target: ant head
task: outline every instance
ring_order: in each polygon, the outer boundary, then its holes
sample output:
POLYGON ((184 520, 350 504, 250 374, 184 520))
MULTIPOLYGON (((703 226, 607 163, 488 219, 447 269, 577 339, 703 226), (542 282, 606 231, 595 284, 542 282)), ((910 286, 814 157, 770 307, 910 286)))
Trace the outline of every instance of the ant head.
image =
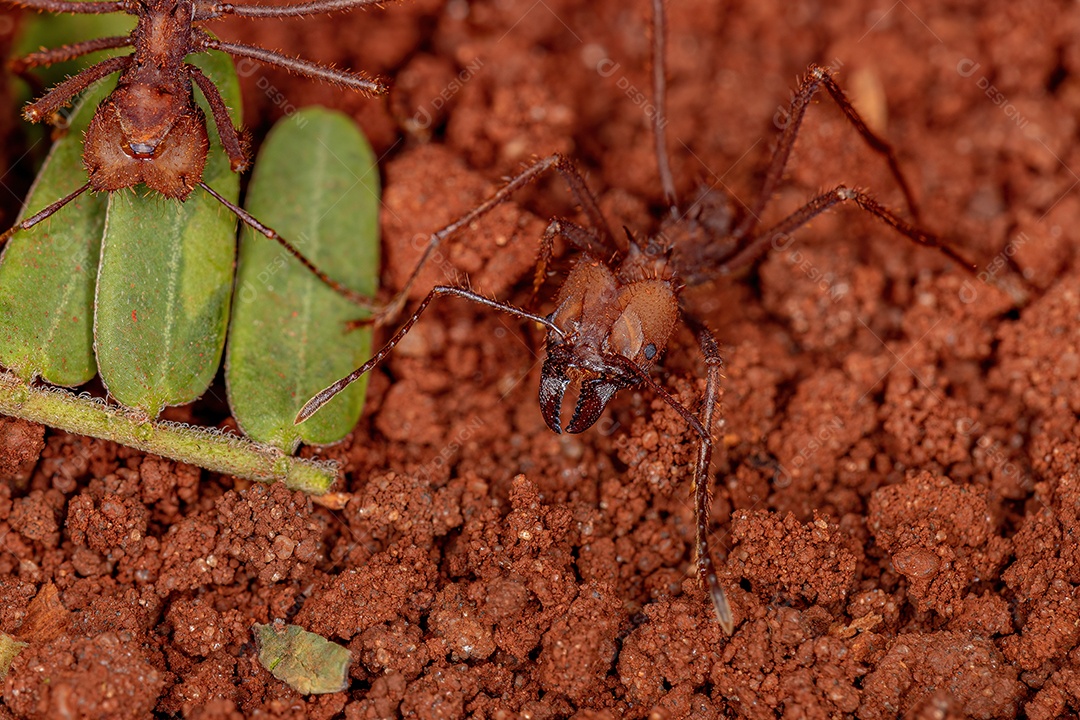
POLYGON ((190 102, 178 108, 166 98, 148 98, 143 96, 152 89, 122 86, 106 99, 98 108, 86 132, 83 158, 93 190, 110 192, 133 186, 140 182, 170 198, 185 199, 201 179, 210 143, 202 110, 190 102), (141 109, 136 112, 131 109, 137 105, 141 109))
POLYGON ((594 424, 617 391, 638 384, 665 348, 678 317, 677 292, 663 256, 649 255, 631 241, 631 251, 617 271, 587 255, 576 264, 559 292, 556 309, 548 318, 559 332, 550 331, 547 340, 547 355, 541 372, 540 405, 545 421, 555 433, 561 432, 561 409, 565 393, 572 383, 578 387, 578 397, 572 417, 565 430, 571 433, 583 432, 594 424))

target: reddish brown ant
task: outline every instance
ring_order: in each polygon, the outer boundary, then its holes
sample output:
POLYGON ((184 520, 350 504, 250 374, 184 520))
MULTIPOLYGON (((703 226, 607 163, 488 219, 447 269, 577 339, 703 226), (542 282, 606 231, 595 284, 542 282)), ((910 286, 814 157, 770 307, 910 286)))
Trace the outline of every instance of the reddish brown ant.
POLYGON ((554 311, 545 317, 457 286, 435 286, 390 340, 367 362, 311 399, 297 415, 297 423, 304 421, 341 390, 379 364, 406 335, 437 296, 457 296, 545 326, 548 333, 538 398, 542 415, 552 432, 580 433, 593 425, 618 390, 646 385, 676 411, 700 439, 693 476, 698 578, 710 596, 717 617, 726 634, 735 630, 731 610, 714 568, 708 541, 710 496, 708 471, 712 450, 711 427, 722 375, 722 361, 714 335, 682 309, 680 298, 683 280, 701 275, 693 269, 704 264, 723 272, 751 262, 766 250, 769 239, 791 232, 834 205, 850 201, 916 243, 937 249, 966 267, 971 266, 931 234, 900 218, 863 192, 840 186, 815 198, 767 230, 758 231, 758 219, 781 178, 807 107, 817 91, 823 87, 869 146, 885 158, 915 216, 914 202, 890 145, 868 128, 827 69, 812 65, 790 104, 789 116, 756 202, 741 219, 733 211, 727 197, 706 189, 688 212, 680 211, 666 151, 664 52, 665 22, 663 0, 653 0, 653 86, 657 111, 653 117, 655 148, 664 193, 671 210, 658 236, 640 242, 627 229, 625 246, 617 242, 600 211, 597 200, 572 162, 557 154, 536 161, 468 214, 433 234, 419 264, 384 313, 393 316, 422 267, 438 245, 449 240, 549 169, 555 168, 565 180, 588 222, 586 227, 561 218, 552 219, 542 237, 534 282, 534 294, 545 276, 555 237, 562 237, 582 252, 557 294, 554 311), (651 378, 649 372, 665 349, 680 316, 696 334, 708 370, 700 418, 651 378), (564 395, 573 384, 579 393, 570 421, 563 428, 561 414, 564 395), (676 254, 668 237, 679 237, 694 243, 695 251, 676 254))
POLYGON ((368 300, 328 277, 282 237, 201 181, 210 143, 204 113, 194 100, 193 83, 198 86, 209 106, 222 144, 234 172, 242 172, 248 164, 246 141, 230 121, 228 110, 217 88, 201 70, 184 60, 191 53, 218 50, 336 84, 371 96, 387 92, 386 84, 358 72, 347 72, 254 46, 220 41, 195 24, 229 15, 253 18, 295 17, 383 4, 384 0, 316 0, 294 5, 236 5, 208 0, 120 0, 88 2, 61 0, 3 0, 4 4, 41 11, 83 14, 125 12, 138 18, 135 29, 127 36, 101 38, 32 53, 11 63, 17 72, 69 60, 100 50, 133 47, 133 53, 104 60, 65 80, 25 107, 24 118, 33 123, 49 118, 95 81, 120 72, 115 90, 99 105, 86 132, 83 157, 88 182, 0 235, 0 247, 17 230, 26 230, 43 221, 89 189, 99 192, 112 192, 141 183, 167 197, 184 201, 198 185, 256 231, 278 242, 329 287, 360 305, 368 300))

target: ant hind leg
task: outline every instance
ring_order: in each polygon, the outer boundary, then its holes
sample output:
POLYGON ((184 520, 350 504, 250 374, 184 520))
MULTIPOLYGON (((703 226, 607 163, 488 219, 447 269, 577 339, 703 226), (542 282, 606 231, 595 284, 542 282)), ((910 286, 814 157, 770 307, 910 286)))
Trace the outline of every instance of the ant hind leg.
POLYGON ((917 221, 919 216, 915 200, 905 177, 901 170, 892 146, 868 127, 837 83, 830 71, 817 65, 811 65, 806 76, 800 84, 790 104, 786 123, 757 198, 742 221, 732 234, 738 240, 753 236, 766 205, 775 192, 791 154, 800 127, 810 103, 816 93, 823 87, 870 148, 884 157, 892 174, 900 188, 912 217, 917 221))
MULTIPOLYGON (((577 246, 582 247, 581 243, 587 243, 586 249, 601 255, 595 248, 618 248, 599 208, 598 202, 585 183, 584 179, 570 160, 556 153, 535 161, 513 177, 492 195, 467 213, 429 236, 426 247, 402 287, 375 317, 373 323, 380 326, 390 323, 400 314, 422 270, 441 245, 448 242, 464 229, 488 214, 496 207, 506 201, 516 192, 552 168, 560 172, 589 222, 591 228, 586 228, 567 221, 561 221, 565 237, 577 246)), ((540 253, 543 260, 544 247, 542 240, 540 253)), ((541 278, 542 268, 534 278, 541 278)), ((546 241, 553 241, 553 236, 546 241)))

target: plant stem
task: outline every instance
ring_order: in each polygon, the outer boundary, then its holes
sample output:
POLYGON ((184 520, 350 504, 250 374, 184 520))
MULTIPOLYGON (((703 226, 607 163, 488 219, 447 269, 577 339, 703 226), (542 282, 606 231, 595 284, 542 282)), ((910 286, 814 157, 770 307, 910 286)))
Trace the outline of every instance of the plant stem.
POLYGON ((337 465, 291 457, 272 447, 258 444, 226 432, 168 422, 154 422, 124 409, 84 395, 78 396, 64 390, 29 386, 9 372, 0 372, 0 413, 40 423, 70 432, 113 441, 144 451, 205 468, 212 471, 263 482, 283 481, 287 487, 315 495, 326 493, 337 477, 337 465))

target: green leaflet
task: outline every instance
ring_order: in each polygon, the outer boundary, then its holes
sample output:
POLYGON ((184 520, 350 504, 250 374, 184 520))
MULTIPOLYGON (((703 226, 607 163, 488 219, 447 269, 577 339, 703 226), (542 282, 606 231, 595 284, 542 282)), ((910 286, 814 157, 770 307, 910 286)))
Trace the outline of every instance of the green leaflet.
MULTIPOLYGON (((112 397, 155 418, 164 406, 182 404, 196 399, 207 389, 217 370, 223 347, 232 288, 236 217, 199 187, 183 202, 168 199, 140 187, 110 194, 97 288, 94 333, 99 372, 112 397)), ((210 152, 202 181, 236 203, 240 185, 217 138, 217 132, 200 92, 195 92, 210 128, 210 152)), ((217 85, 236 122, 241 103, 238 80, 229 57, 222 53, 204 53, 189 58, 217 85)))
POLYGON ((296 625, 284 625, 280 620, 272 624, 261 625, 257 624, 253 627, 259 648, 258 662, 276 678, 286 683, 301 694, 318 694, 338 692, 348 687, 347 671, 351 661, 349 650, 318 635, 307 631, 296 625))
MULTIPOLYGON (((346 323, 362 316, 358 308, 328 288, 278 244, 245 228, 242 234, 236 294, 230 328, 226 373, 230 405, 240 427, 252 438, 292 452, 300 441, 324 445, 342 439, 357 423, 362 407, 366 383, 356 382, 307 422, 295 427, 295 414, 312 395, 351 371, 370 355, 370 329, 346 330, 346 323)), ((259 154, 245 206, 253 215, 280 232, 312 262, 336 280, 361 293, 374 295, 379 265, 378 211, 380 186, 376 162, 371 148, 351 120, 339 113, 311 107, 277 123, 259 154)))
MULTIPOLYGON (((88 192, 28 231, 16 232, 0 256, 0 363, 28 381, 38 376, 56 385, 75 386, 89 381, 96 373, 92 344, 93 298, 107 198, 88 192)), ((82 135, 98 104, 115 86, 115 77, 92 86, 72 116, 68 133, 55 143, 32 188, 20 219, 36 212, 72 192, 87 181, 82 162, 82 135)))

